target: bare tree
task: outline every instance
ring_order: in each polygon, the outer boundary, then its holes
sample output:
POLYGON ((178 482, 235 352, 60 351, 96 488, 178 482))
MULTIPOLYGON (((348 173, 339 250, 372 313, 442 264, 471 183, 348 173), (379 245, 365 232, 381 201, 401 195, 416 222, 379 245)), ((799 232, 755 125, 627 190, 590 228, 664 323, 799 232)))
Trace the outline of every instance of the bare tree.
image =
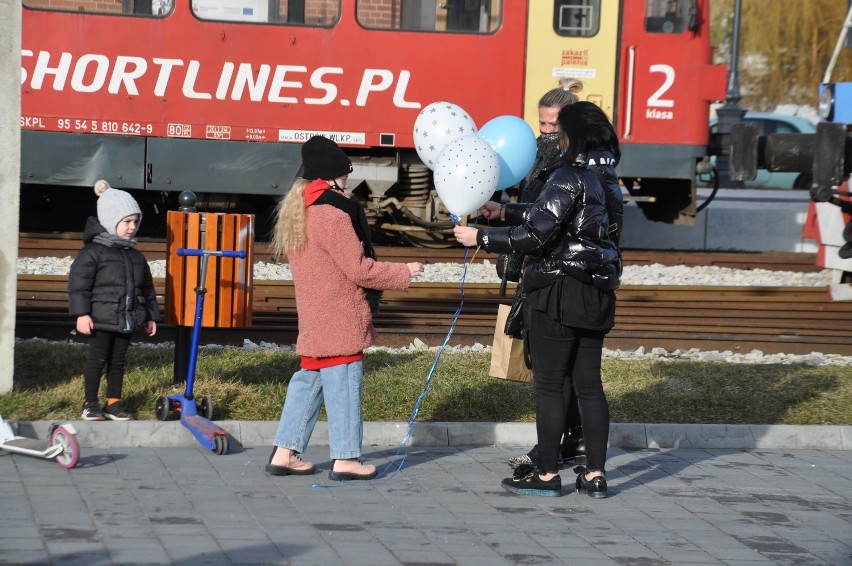
MULTIPOLYGON (((849 7, 845 0, 742 0, 739 73, 743 107, 752 110, 771 110, 782 104, 817 106, 818 86, 832 53, 849 7)), ((719 47, 716 54, 717 62, 730 63, 731 41, 734 0, 715 0, 711 5, 711 21, 714 41, 719 47)), ((836 66, 833 81, 852 81, 852 49, 844 49, 836 66)))

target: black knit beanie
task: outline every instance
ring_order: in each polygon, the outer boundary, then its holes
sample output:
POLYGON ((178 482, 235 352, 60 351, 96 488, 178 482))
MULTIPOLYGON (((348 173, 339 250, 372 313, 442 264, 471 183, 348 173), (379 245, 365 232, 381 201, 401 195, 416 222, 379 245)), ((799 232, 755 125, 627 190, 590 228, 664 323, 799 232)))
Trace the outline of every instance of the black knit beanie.
POLYGON ((351 173, 353 168, 350 160, 334 141, 322 136, 313 136, 303 144, 301 151, 303 166, 302 178, 309 180, 321 179, 328 180, 343 177, 351 173))

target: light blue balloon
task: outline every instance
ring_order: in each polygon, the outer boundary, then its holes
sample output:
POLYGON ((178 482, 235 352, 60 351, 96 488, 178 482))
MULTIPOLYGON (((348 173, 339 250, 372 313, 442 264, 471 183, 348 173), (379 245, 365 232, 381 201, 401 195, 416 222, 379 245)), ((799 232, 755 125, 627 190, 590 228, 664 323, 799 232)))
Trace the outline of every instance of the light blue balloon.
POLYGON ((481 127, 476 135, 487 142, 497 155, 500 167, 500 173, 496 190, 502 190, 513 186, 525 178, 534 164, 536 153, 536 142, 535 133, 523 119, 515 116, 507 115, 494 118, 481 127))

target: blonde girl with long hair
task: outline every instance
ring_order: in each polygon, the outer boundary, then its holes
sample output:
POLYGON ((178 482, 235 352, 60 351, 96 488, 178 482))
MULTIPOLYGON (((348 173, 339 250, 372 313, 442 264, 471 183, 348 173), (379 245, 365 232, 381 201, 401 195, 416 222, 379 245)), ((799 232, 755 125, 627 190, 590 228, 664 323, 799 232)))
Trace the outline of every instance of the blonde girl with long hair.
POLYGON ((361 462, 363 428, 362 399, 364 350, 377 339, 368 296, 387 290, 406 290, 413 277, 422 274, 423 266, 419 263, 377 262, 363 208, 359 202, 345 192, 352 163, 335 142, 321 136, 313 136, 302 147, 302 173, 279 204, 271 249, 273 257, 289 261, 294 283, 299 329, 295 352, 300 356, 300 369, 290 378, 279 425, 266 471, 274 476, 314 474, 317 467, 300 457, 308 444, 321 408, 325 406, 328 424, 331 464, 328 477, 334 481, 369 480, 377 475, 377 467, 361 462))

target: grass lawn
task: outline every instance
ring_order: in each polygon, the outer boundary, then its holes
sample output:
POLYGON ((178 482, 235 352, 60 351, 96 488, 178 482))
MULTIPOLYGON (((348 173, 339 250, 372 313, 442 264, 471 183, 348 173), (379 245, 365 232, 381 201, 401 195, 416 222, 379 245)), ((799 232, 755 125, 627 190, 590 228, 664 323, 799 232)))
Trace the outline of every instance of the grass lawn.
MULTIPOLYGON (((606 358, 603 363, 603 376, 613 422, 665 423, 788 424, 852 425, 852 366, 754 365, 708 362, 662 361, 631 361, 606 358)), ((199 352, 194 393, 213 397, 215 420, 278 420, 290 377, 299 365, 297 355, 279 350, 204 349, 199 352)), ((535 421, 533 385, 489 378, 489 353, 445 353, 432 374, 430 389, 420 405, 417 421, 481 421, 486 422, 535 421)), ((13 420, 79 419, 83 400, 83 374, 88 348, 78 344, 25 341, 15 346, 14 391, 0 396, 0 415, 13 420)), ((368 353, 365 359, 364 416, 365 421, 407 421, 435 360, 435 352, 426 351, 408 354, 368 353)), ((183 392, 183 385, 173 385, 173 349, 130 346, 124 386, 124 398, 139 419, 154 420, 156 397, 183 392)))

